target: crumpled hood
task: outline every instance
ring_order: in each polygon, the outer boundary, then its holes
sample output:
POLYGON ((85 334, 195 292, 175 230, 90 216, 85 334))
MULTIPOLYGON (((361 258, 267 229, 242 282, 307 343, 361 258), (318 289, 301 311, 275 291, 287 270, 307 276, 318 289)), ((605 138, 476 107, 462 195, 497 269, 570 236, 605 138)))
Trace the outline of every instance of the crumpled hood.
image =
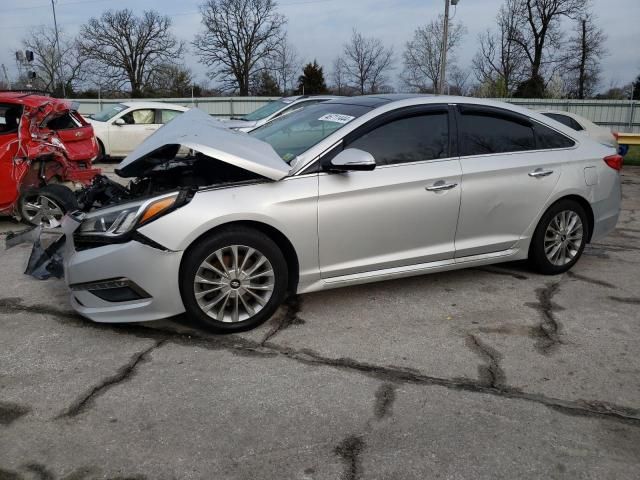
POLYGON ((291 168, 275 151, 269 144, 243 133, 237 132, 224 127, 222 122, 213 118, 201 110, 194 108, 178 116, 150 136, 120 163, 117 172, 124 177, 141 176, 145 172, 167 160, 162 158, 158 151, 168 146, 180 145, 217 160, 230 164, 273 180, 280 180, 288 174, 291 168))
POLYGON ((218 120, 221 126, 225 128, 234 129, 247 129, 255 127, 257 122, 253 121, 233 120, 218 120))

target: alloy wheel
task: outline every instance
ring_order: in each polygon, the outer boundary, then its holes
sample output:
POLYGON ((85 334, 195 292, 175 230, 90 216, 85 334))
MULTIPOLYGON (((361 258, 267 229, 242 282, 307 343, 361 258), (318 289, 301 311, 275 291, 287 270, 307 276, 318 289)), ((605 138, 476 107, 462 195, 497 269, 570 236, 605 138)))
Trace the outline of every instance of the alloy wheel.
POLYGON ((544 238, 544 248, 545 254, 550 263, 557 266, 562 266, 571 262, 578 254, 583 243, 584 231, 582 220, 576 212, 569 210, 565 210, 560 212, 552 219, 547 227, 544 238))
POLYGON ((217 321, 228 323, 233 323, 245 321, 256 315, 269 301, 274 292, 275 280, 273 267, 265 255, 253 248, 240 245, 232 245, 221 248, 209 256, 202 262, 197 270, 194 281, 194 294, 199 307, 205 314, 217 321))
POLYGON ((26 200, 23 206, 22 211, 23 214, 30 223, 37 225, 42 225, 45 227, 53 228, 59 226, 60 222, 64 215, 64 211, 58 203, 52 199, 44 195, 35 195, 26 200))

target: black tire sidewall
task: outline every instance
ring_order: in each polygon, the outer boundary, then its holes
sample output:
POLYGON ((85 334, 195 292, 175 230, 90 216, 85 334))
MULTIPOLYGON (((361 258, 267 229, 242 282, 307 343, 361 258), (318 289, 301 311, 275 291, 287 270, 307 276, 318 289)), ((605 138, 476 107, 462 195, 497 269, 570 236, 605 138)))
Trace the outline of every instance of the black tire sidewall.
POLYGON ((258 326, 270 318, 285 299, 288 285, 288 271, 285 258, 276 243, 263 233, 251 228, 237 227, 222 230, 206 236, 187 249, 183 258, 180 270, 180 290, 184 306, 188 316, 202 326, 218 333, 233 333, 249 330, 258 326), (242 245, 256 249, 268 259, 274 271, 274 288, 272 296, 262 310, 248 320, 236 323, 226 323, 217 321, 205 314, 200 308, 195 298, 193 281, 198 268, 205 259, 219 249, 231 245, 242 245))
POLYGON ((584 250, 589 236, 589 224, 585 210, 576 200, 566 199, 557 202, 550 207, 541 218, 534 234, 530 248, 529 260, 532 265, 538 272, 548 275, 554 275, 563 273, 571 269, 577 262, 580 258, 584 250), (556 215, 563 211, 573 211, 580 217, 583 227, 583 236, 582 243, 574 259, 565 265, 559 266, 552 264, 546 256, 544 249, 544 237, 549 224, 556 215))
POLYGON ((20 216, 24 222, 34 225, 36 225, 27 219, 24 213, 24 205, 28 198, 36 196, 43 196, 48 198, 55 202, 63 211, 64 214, 78 209, 78 203, 74 192, 66 186, 57 184, 52 184, 39 188, 33 188, 25 190, 20 196, 18 207, 20 216))

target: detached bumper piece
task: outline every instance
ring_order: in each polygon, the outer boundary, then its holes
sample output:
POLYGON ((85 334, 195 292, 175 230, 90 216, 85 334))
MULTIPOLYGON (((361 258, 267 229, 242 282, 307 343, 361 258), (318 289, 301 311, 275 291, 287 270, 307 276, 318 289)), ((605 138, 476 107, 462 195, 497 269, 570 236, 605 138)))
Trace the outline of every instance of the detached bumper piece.
POLYGON ((107 279, 101 281, 73 284, 68 287, 74 292, 83 291, 87 291, 92 294, 105 301, 114 303, 121 302, 126 302, 152 298, 147 292, 132 281, 124 277, 122 278, 107 279))
POLYGON ((42 227, 38 226, 26 231, 15 234, 10 232, 6 239, 6 248, 8 249, 19 244, 26 243, 33 243, 33 247, 24 273, 40 280, 46 280, 52 277, 60 279, 64 277, 63 256, 64 248, 67 236, 56 233, 56 239, 47 246, 43 246, 41 235, 43 232, 42 227))

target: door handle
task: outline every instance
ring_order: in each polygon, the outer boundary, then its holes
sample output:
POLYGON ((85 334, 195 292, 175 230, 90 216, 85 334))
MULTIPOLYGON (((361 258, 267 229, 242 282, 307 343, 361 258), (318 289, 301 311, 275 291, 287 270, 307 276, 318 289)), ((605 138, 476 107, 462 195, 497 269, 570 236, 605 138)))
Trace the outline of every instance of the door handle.
POLYGON ((535 178, 539 178, 548 176, 554 173, 554 171, 552 170, 548 170, 536 169, 535 171, 531 172, 529 172, 528 176, 535 178))
POLYGON ((454 188, 459 184, 455 183, 451 183, 449 184, 443 183, 437 183, 430 186, 424 188, 428 191, 436 192, 441 191, 449 190, 454 188))

